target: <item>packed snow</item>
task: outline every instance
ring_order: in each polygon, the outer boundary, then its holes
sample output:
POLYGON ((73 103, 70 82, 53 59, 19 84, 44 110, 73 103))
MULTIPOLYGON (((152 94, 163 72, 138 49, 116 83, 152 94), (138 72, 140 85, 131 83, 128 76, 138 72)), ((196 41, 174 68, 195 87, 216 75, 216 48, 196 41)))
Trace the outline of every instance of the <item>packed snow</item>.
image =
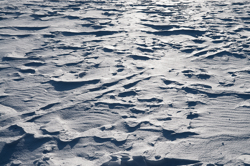
POLYGON ((0 165, 7 166, 21 165, 84 166, 175 166, 179 165, 200 166, 223 166, 250 165, 250 55, 250 2, 246 0, 81 0, 0 0, 0 165))

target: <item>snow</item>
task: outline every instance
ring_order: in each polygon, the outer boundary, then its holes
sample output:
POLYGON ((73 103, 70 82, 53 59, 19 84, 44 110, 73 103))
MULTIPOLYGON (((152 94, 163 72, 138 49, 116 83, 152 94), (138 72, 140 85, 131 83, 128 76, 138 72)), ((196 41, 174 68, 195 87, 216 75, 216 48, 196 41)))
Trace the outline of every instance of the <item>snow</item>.
POLYGON ((0 165, 39 165, 126 166, 167 166, 188 165, 196 166, 225 165, 250 165, 249 109, 250 105, 250 76, 249 59, 250 3, 245 0, 156 0, 90 0, 0 0, 0 165))

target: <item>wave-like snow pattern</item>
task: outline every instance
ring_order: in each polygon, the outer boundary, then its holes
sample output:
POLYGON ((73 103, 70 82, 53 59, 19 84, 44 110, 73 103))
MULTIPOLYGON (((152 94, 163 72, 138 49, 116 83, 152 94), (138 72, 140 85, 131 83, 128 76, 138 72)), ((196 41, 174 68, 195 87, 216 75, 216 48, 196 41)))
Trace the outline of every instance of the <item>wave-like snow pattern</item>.
POLYGON ((227 1, 215 0, 185 0, 104 0, 18 0, 0 0, 0 151, 0 165, 45 165, 120 166, 167 166, 188 165, 196 166, 229 165, 250 165, 249 145, 250 71, 249 65, 250 3, 245 0, 231 0, 227 1))

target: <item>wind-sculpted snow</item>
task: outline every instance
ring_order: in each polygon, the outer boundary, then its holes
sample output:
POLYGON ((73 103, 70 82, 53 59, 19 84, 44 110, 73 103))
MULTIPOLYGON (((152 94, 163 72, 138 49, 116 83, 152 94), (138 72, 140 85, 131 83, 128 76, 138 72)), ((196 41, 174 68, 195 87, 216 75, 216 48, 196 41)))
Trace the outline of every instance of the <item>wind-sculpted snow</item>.
POLYGON ((249 109, 250 95, 249 41, 250 31, 250 3, 245 0, 193 0, 104 0, 18 0, 0 0, 0 151, 0 165, 12 165, 119 166, 175 166, 179 165, 200 166, 225 165, 250 165, 249 109))

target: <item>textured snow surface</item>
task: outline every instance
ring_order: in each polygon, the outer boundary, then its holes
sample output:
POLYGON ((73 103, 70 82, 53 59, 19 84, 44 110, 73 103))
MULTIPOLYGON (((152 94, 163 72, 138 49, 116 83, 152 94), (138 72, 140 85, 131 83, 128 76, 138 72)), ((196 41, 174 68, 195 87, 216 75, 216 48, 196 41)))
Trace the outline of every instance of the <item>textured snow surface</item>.
POLYGON ((250 2, 241 0, 194 0, 71 0, 0 0, 0 165, 7 166, 21 165, 90 166, 175 166, 179 165, 200 166, 223 166, 250 165, 250 58, 250 2))

